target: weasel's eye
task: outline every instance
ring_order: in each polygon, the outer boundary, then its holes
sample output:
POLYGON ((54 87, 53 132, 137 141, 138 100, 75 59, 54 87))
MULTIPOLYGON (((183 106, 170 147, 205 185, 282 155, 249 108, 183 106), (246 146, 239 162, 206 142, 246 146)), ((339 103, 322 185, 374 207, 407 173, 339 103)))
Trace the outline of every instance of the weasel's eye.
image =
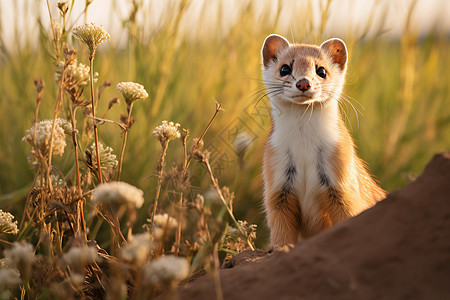
POLYGON ((280 71, 280 75, 282 76, 286 76, 291 74, 292 72, 291 67, 285 64, 281 67, 280 71))
POLYGON ((321 77, 324 78, 326 78, 326 71, 323 67, 319 67, 316 71, 316 74, 321 77))

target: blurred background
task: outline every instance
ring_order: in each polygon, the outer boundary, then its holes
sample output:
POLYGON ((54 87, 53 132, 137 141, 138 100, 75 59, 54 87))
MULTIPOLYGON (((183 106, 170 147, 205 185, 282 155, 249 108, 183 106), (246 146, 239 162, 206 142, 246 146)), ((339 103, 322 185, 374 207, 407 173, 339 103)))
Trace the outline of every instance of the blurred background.
MULTIPOLYGON (((225 111, 220 113, 204 138, 205 146, 211 153, 211 161, 220 185, 229 187, 235 194, 234 210, 237 218, 259 225, 257 246, 264 247, 268 236, 262 205, 261 163, 264 143, 270 128, 270 108, 261 79, 260 50, 265 37, 273 32, 283 35, 292 42, 319 44, 330 37, 339 37, 346 42, 349 52, 349 61, 345 97, 353 106, 343 103, 343 115, 358 147, 359 155, 365 160, 384 188, 390 191, 405 185, 421 172, 434 153, 450 148, 450 107, 449 103, 450 63, 449 55, 450 19, 450 2, 445 0, 360 1, 356 0, 313 1, 199 0, 138 1, 123 0, 68 1, 72 8, 66 27, 68 44, 79 49, 78 61, 88 65, 88 50, 72 38, 70 31, 73 26, 88 22, 101 23, 111 35, 111 40, 98 48, 93 69, 99 73, 98 87, 106 80, 112 81, 112 86, 106 89, 99 102, 98 115, 106 111, 109 100, 119 95, 114 86, 120 81, 134 81, 143 84, 151 97, 135 104, 133 114, 137 120, 129 132, 122 179, 143 189, 148 203, 154 199, 156 164, 161 148, 151 131, 164 120, 173 121, 190 130, 190 138, 199 137, 215 110, 215 101, 220 102, 225 111), (247 148, 236 151, 235 138, 245 136, 247 148)), ((46 84, 39 120, 52 118, 58 89, 52 55, 50 19, 46 1, 1 0, 0 8, 0 207, 12 212, 20 219, 28 190, 33 180, 33 172, 27 160, 31 147, 21 140, 33 121, 36 95, 33 78, 43 78, 46 84)), ((191 169, 192 196, 199 192, 210 196, 209 179, 202 167, 194 163, 191 169)), ((119 153, 122 140, 117 126, 106 123, 99 127, 99 139, 119 153)), ((184 159, 181 143, 174 140, 169 146, 167 167, 184 159)), ((54 163, 66 173, 74 165, 69 140, 66 155, 55 158, 54 163)), ((126 106, 123 101, 111 109, 107 118, 118 121, 126 106)), ((50 13, 55 22, 63 23, 54 0, 49 0, 50 13)), ((162 195, 170 201, 170 190, 162 195)))

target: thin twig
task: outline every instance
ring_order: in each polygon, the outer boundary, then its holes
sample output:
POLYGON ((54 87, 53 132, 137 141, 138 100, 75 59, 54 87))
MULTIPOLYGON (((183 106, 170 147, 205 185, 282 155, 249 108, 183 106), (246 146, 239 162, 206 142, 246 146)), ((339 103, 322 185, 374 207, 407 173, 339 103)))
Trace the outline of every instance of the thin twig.
POLYGON ((58 47, 56 38, 56 34, 52 16, 49 3, 48 0, 46 0, 47 7, 49 15, 52 32, 52 39, 55 52, 55 61, 58 62, 60 57, 60 55, 58 47))
MULTIPOLYGON (((178 211, 179 209, 178 218, 179 219, 176 236, 175 251, 175 255, 178 255, 181 242, 181 237, 182 221, 181 210, 183 206, 183 202, 184 196, 183 189, 180 194, 178 211)), ((187 172, 187 163, 188 159, 187 152, 187 138, 189 134, 188 130, 184 129, 183 136, 182 134, 181 141, 182 141, 184 157, 182 173, 181 178, 181 184, 184 188, 185 177, 187 172)))
POLYGON ((181 211, 183 203, 183 192, 180 193, 178 212, 178 223, 176 236, 175 249, 175 255, 178 255, 179 253, 180 246, 181 242, 181 234, 182 220, 181 211))
MULTIPOLYGON (((98 139, 97 124, 94 119, 93 129, 94 128, 95 147, 96 149, 97 165, 98 175, 100 184, 104 183, 103 182, 102 173, 101 171, 100 156, 99 152, 98 139)), ((95 103, 94 99, 93 80, 93 63, 95 52, 94 50, 90 55, 89 59, 90 63, 90 80, 91 98, 92 112, 92 116, 95 120, 95 103)))
MULTIPOLYGON (((212 117, 200 136, 193 148, 192 152, 188 158, 187 151, 187 147, 186 142, 189 132, 186 132, 184 137, 182 141, 184 153, 184 158, 182 174, 181 179, 184 181, 188 168, 195 152, 195 150, 198 150, 200 142, 201 142, 204 136, 208 130, 210 128, 218 113, 218 112, 223 110, 220 103, 216 102, 216 109, 212 117)), ((179 248, 181 241, 181 212, 179 215, 179 220, 176 237, 175 253, 177 256, 179 252, 179 248)), ((179 206, 180 212, 183 205, 183 192, 181 192, 179 202, 179 206)))
POLYGON ((56 125, 56 122, 59 110, 59 106, 61 101, 63 88, 63 84, 65 76, 65 73, 67 69, 67 65, 66 64, 62 73, 58 91, 57 98, 54 111, 54 116, 53 120, 52 127, 49 144, 48 162, 48 166, 46 169, 46 178, 48 187, 51 192, 53 190, 50 178, 50 171, 52 158, 53 146, 54 133, 56 125))
POLYGON ((125 148, 126 147, 127 137, 128 132, 130 128, 130 124, 131 114, 133 106, 133 102, 127 107, 128 112, 126 128, 124 132, 124 136, 122 146, 120 158, 118 168, 117 181, 120 181, 120 176, 121 174, 123 161, 125 148))
POLYGON ((154 203, 153 211, 151 215, 151 223, 153 224, 154 220, 154 217, 156 214, 157 207, 161 189, 163 172, 164 171, 165 159, 166 154, 168 146, 169 141, 166 141, 162 143, 161 142, 162 150, 161 156, 158 163, 158 181, 155 198, 154 203))
MULTIPOLYGON (((185 184, 185 180, 187 171, 187 164, 188 160, 187 147, 187 139, 189 135, 189 130, 185 129, 183 129, 183 134, 181 137, 181 142, 183 146, 183 152, 184 156, 183 165, 183 169, 181 173, 181 184, 184 189, 185 184)), ((180 250, 181 238, 181 220, 182 222, 181 213, 181 209, 183 206, 183 202, 184 196, 183 189, 180 194, 180 199, 178 203, 178 221, 179 219, 178 225, 175 243, 175 255, 179 255, 178 254, 180 250)))
POLYGON ((86 224, 85 222, 83 206, 84 206, 84 199, 82 196, 81 179, 79 167, 78 150, 78 145, 76 137, 75 122, 74 114, 73 110, 72 103, 73 102, 69 101, 69 108, 72 127, 72 140, 74 147, 74 148, 76 171, 77 188, 79 199, 79 220, 81 223, 81 229, 83 232, 83 236, 86 241, 87 239, 86 228, 86 224))
MULTIPOLYGON (((219 111, 223 111, 221 104, 216 101, 216 109, 214 114, 199 138, 196 143, 193 149, 197 150, 201 141, 208 130, 212 124, 216 117, 219 111)), ((186 171, 193 157, 193 153, 191 153, 186 164, 186 169, 185 167, 186 171)), ((193 152, 195 152, 194 150, 193 152)))
MULTIPOLYGON (((208 156, 203 158, 205 159, 202 159, 202 163, 204 163, 207 168, 208 173, 209 173, 212 184, 219 196, 219 198, 227 210, 227 211, 229 215, 233 221, 236 227, 242 235, 244 237, 246 237, 246 235, 238 221, 236 219, 231 208, 226 201, 220 188, 217 177, 215 178, 210 165, 208 156)), ((251 250, 254 250, 254 248, 250 241, 246 239, 247 244, 251 250)))
POLYGON ((89 116, 89 118, 93 119, 93 120, 101 122, 105 122, 114 124, 118 125, 121 129, 125 131, 126 130, 126 126, 118 122, 111 120, 98 117, 95 117, 89 116))

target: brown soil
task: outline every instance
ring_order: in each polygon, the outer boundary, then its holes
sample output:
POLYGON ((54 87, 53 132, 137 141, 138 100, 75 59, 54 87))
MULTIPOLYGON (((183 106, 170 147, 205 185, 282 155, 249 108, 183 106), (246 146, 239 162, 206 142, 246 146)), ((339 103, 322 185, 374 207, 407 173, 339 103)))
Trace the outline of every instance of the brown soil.
MULTIPOLYGON (((392 193, 384 200, 371 209, 314 237, 299 243, 293 249, 268 255, 263 251, 243 253, 232 261, 224 263, 227 268, 220 271, 224 299, 450 299, 450 151, 435 156, 418 178, 406 187, 392 193)), ((214 287, 209 276, 204 276, 180 288, 178 294, 180 299, 216 299, 214 287)))

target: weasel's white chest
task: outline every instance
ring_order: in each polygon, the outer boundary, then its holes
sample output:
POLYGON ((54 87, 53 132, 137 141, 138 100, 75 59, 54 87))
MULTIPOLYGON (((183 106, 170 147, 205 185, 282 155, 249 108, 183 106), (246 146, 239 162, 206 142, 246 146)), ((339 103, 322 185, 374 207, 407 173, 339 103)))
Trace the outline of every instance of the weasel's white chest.
POLYGON ((309 215, 314 215, 318 213, 318 204, 315 200, 317 193, 324 188, 319 175, 319 169, 327 175, 331 185, 336 184, 329 160, 333 154, 337 140, 336 128, 323 119, 319 112, 309 118, 300 116, 297 114, 286 114, 282 120, 278 120, 274 125, 274 131, 269 141, 274 149, 274 156, 271 162, 273 173, 273 187, 278 190, 282 190, 287 188, 296 195, 300 203, 302 214, 309 215))

